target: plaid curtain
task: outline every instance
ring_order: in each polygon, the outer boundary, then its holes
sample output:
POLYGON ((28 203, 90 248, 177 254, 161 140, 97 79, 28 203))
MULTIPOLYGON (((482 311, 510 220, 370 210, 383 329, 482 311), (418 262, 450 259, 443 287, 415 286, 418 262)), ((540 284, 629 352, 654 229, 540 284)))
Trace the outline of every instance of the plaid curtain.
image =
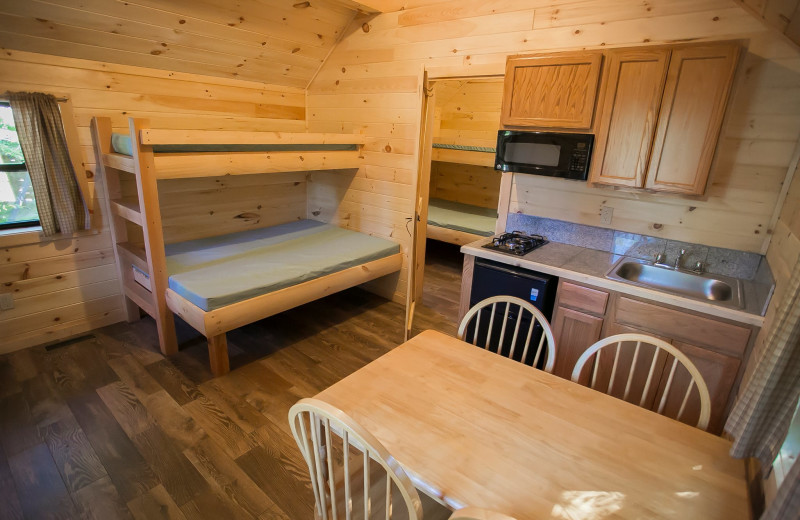
POLYGON ((40 221, 45 237, 58 233, 71 233, 75 231, 89 228, 89 212, 78 186, 76 175, 67 148, 61 117, 56 98, 50 95, 39 93, 10 93, 9 98, 20 143, 33 188, 40 221))
MULTIPOLYGON (((800 261, 794 267, 784 296, 777 311, 774 323, 768 334, 761 357, 750 380, 739 398, 726 423, 725 429, 735 440, 730 454, 736 458, 754 457, 759 459, 763 468, 770 468, 784 441, 800 395, 800 261)), ((798 464, 794 464, 774 502, 770 506, 764 518, 769 518, 773 511, 781 511, 793 504, 796 509, 798 502, 798 464)))

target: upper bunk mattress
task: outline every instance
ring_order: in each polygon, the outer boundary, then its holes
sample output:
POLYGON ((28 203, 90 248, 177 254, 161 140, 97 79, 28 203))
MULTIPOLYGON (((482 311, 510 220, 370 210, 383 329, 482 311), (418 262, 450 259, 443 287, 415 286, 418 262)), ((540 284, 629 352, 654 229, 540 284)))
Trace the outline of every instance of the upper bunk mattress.
POLYGON ((433 198, 429 200, 427 223, 432 225, 483 236, 490 236, 494 234, 497 217, 497 210, 445 200, 433 198))
MULTIPOLYGON (((349 144, 212 144, 179 144, 175 145, 153 145, 153 151, 157 153, 205 153, 248 152, 307 151, 337 151, 356 150, 358 146, 349 144)), ((130 135, 126 134, 112 133, 111 138, 112 149, 119 154, 133 156, 132 144, 130 135)))
POLYGON ((276 226, 226 235, 166 245, 166 259, 170 288, 195 305, 207 311, 314 279, 364 263, 393 255, 400 251, 398 243, 311 220, 302 220, 276 226))

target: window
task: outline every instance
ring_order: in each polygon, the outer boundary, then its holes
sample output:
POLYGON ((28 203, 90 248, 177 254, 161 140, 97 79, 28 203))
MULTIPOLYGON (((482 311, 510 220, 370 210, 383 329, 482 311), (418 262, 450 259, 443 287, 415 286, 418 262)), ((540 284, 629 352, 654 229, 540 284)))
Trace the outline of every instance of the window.
POLYGON ((10 104, 0 102, 0 229, 34 226, 40 225, 31 180, 27 170, 16 130, 10 104))
POLYGON ((779 452, 773 465, 775 474, 776 484, 779 488, 787 474, 800 455, 800 401, 796 408, 794 416, 785 440, 779 452))

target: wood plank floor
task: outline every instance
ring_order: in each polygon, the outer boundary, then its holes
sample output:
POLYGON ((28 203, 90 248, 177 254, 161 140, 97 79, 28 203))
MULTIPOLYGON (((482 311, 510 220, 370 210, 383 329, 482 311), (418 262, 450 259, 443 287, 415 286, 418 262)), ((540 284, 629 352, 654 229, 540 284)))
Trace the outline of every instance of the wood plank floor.
MULTIPOLYGON (((352 289, 228 333, 233 372, 214 380, 209 371, 205 340, 186 327, 179 327, 181 352, 167 359, 158 352, 154 322, 148 318, 132 324, 117 324, 94 332, 90 337, 48 348, 36 347, 0 356, 0 519, 37 518, 174 518, 313 519, 313 502, 307 472, 288 428, 287 409, 301 397, 311 396, 396 346, 402 341, 403 307, 358 289, 352 289)), ((455 334, 454 320, 423 304, 415 320, 415 331, 432 328, 455 334)), ((453 302, 446 302, 447 269, 429 271, 432 302, 447 313, 453 302)))
POLYGON ((422 303, 426 308, 431 309, 445 317, 449 322, 457 323, 458 315, 463 259, 463 255, 460 251, 460 246, 434 240, 428 240, 426 247, 426 256, 422 303))

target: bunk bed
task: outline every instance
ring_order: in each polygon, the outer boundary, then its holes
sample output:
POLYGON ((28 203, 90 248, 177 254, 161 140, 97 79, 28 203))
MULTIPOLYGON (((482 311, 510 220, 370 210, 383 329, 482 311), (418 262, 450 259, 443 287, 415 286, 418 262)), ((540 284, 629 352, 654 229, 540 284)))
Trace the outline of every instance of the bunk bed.
MULTIPOLYGON (((428 202, 427 231, 428 238, 458 245, 467 244, 494 234, 497 220, 497 209, 436 197, 431 197, 428 202)), ((433 143, 432 161, 494 168, 495 148, 486 146, 475 146, 445 143, 433 143)))
POLYGON ((427 220, 428 226, 427 237, 433 239, 459 245, 463 245, 494 234, 497 218, 497 210, 436 198, 430 198, 428 205, 428 215, 427 220))
POLYGON ((207 338, 212 373, 216 376, 229 372, 226 332, 330 294, 400 270, 403 262, 398 243, 309 219, 215 236, 209 236, 166 244, 162 228, 158 180, 220 176, 357 169, 360 164, 360 146, 364 144, 363 135, 151 129, 145 120, 129 119, 129 134, 113 134, 110 118, 93 118, 92 128, 97 168, 102 177, 107 214, 111 216, 111 231, 129 322, 138 318, 140 308, 156 320, 161 351, 168 356, 178 350, 173 312, 207 338), (136 187, 136 196, 123 196, 122 183, 129 182, 132 174, 136 187))
POLYGON ((433 143, 432 148, 432 161, 449 162, 482 166, 494 167, 496 149, 494 147, 482 146, 474 146, 445 143, 433 143))

